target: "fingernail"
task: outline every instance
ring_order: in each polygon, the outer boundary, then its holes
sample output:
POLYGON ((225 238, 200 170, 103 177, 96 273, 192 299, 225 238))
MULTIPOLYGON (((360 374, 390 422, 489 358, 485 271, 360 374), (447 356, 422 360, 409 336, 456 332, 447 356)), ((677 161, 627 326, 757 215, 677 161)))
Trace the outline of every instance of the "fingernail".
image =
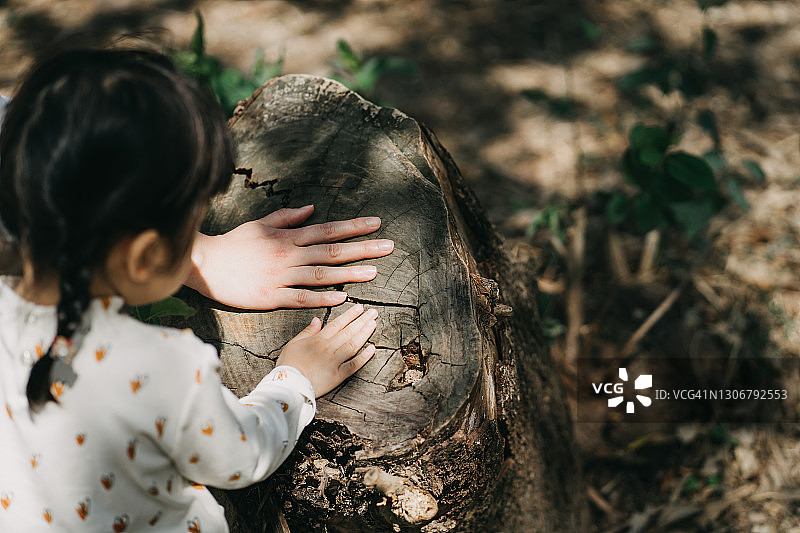
POLYGON ((347 297, 348 296, 346 292, 333 292, 332 290, 332 296, 335 300, 343 302, 347 297))
POLYGON ((377 317, 378 313, 377 310, 373 309, 369 309, 366 313, 367 318, 370 318, 377 317))
POLYGON ((367 217, 365 220, 365 224, 369 227, 375 227, 375 228, 379 227, 381 223, 381 219, 378 217, 367 217))
POLYGON ((306 209, 315 207, 312 205, 314 204, 310 204, 306 205, 300 208, 301 209, 306 209))
POLYGON ((377 270, 376 266, 370 265, 362 266, 357 267, 357 274, 364 276, 373 276, 377 274, 377 270))
POLYGON ((378 242, 378 249, 381 251, 389 251, 393 250, 394 246, 394 242, 390 240, 382 240, 378 242))

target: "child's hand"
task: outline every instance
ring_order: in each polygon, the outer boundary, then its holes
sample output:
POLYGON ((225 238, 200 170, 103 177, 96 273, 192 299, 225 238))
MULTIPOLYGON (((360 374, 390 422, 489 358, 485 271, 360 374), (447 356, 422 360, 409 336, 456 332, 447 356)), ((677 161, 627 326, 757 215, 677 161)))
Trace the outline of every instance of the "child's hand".
POLYGON ((376 328, 377 311, 371 309, 364 312, 362 304, 356 304, 322 328, 320 319, 315 317, 309 325, 285 345, 275 365, 289 365, 299 370, 311 383, 317 397, 323 396, 361 368, 376 352, 375 346, 371 344, 358 353, 376 328))

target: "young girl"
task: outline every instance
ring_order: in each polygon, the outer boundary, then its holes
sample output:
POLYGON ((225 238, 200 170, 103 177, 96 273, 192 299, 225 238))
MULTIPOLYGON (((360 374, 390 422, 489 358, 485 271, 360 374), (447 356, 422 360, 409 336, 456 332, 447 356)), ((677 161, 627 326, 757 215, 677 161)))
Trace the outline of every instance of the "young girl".
POLYGON ((0 284, 0 412, 0 532, 73 531, 228 531, 222 510, 203 485, 234 489, 264 479, 282 463, 315 413, 315 398, 327 393, 366 363, 375 352, 374 345, 362 349, 375 327, 376 312, 354 305, 324 327, 317 318, 284 347, 274 368, 249 395, 239 400, 220 384, 217 352, 190 333, 142 324, 121 312, 121 307, 157 301, 173 293, 193 271, 191 256, 197 229, 212 195, 225 190, 234 164, 225 122, 215 102, 180 75, 164 57, 147 51, 69 51, 37 64, 10 103, 0 134, 0 219, 24 259, 21 279, 4 278, 0 284))

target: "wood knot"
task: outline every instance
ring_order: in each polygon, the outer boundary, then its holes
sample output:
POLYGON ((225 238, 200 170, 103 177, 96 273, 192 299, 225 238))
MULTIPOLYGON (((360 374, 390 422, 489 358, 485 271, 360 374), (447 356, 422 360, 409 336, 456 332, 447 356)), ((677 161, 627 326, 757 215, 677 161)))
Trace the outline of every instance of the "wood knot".
POLYGON ((366 471, 363 478, 363 482, 365 486, 383 493, 391 502, 390 510, 394 520, 398 519, 403 523, 410 525, 419 524, 432 520, 438 512, 438 502, 430 493, 416 486, 406 478, 392 475, 375 466, 366 471))
POLYGON ((428 356, 421 347, 419 337, 400 347, 400 350, 403 361, 403 369, 395 376, 390 385, 388 390, 398 390, 415 383, 421 380, 427 374, 428 368, 428 356))
POLYGON ((511 315, 513 311, 512 307, 500 302, 500 291, 499 286, 495 280, 483 277, 476 274, 470 273, 473 287, 477 296, 476 300, 481 314, 491 328, 501 320, 511 315))

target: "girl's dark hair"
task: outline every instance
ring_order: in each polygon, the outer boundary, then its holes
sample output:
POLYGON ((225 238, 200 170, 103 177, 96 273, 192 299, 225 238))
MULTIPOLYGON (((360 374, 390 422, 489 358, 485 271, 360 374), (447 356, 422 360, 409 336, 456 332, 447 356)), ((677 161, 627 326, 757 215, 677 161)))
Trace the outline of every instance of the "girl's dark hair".
MULTIPOLYGON (((60 300, 57 306, 57 335, 72 339, 90 302, 90 284, 93 274, 102 267, 112 246, 123 238, 153 228, 173 244, 175 263, 187 253, 198 215, 212 196, 226 189, 234 166, 231 143, 223 114, 216 101, 181 74, 164 55, 144 50, 101 50, 83 49, 58 53, 35 63, 10 104, 0 132, 0 220, 26 261, 32 265, 35 279, 52 275, 59 277, 60 300)), ((35 410, 54 398, 50 392, 50 373, 54 359, 53 347, 33 366, 26 390, 30 407, 35 410)))

